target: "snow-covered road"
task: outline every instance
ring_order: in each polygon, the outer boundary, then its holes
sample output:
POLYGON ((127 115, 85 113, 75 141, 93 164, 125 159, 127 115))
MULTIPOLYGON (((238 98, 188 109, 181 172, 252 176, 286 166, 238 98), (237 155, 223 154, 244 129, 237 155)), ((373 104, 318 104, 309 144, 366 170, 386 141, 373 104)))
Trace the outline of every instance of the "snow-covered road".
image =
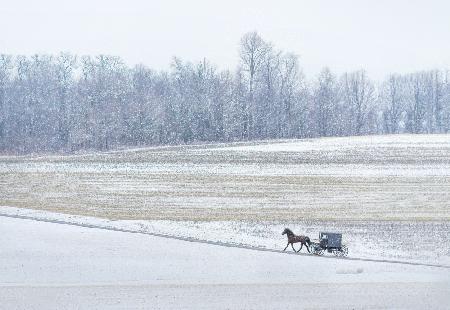
POLYGON ((363 308, 379 307, 400 308, 445 308, 450 300, 450 270, 430 267, 319 258, 224 247, 143 235, 27 220, 0 217, 0 309, 80 309, 125 308, 243 308, 247 309, 320 307, 363 308))

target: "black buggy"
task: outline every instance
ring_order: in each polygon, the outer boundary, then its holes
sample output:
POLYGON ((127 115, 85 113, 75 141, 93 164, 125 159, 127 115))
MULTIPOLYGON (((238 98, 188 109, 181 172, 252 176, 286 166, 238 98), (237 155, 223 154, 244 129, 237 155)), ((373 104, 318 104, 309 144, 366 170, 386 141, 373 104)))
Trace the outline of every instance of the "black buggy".
POLYGON ((338 233, 320 232, 319 235, 319 242, 311 242, 310 249, 311 253, 318 255, 323 255, 325 250, 339 257, 345 257, 348 253, 348 249, 346 245, 342 244, 342 234, 338 233))

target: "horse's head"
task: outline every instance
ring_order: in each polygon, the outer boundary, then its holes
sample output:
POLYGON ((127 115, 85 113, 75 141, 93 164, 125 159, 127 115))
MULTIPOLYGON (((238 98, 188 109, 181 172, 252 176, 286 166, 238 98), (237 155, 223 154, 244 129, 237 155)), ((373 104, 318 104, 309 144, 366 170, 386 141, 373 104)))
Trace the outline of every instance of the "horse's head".
POLYGON ((282 235, 283 235, 287 234, 288 236, 293 234, 293 233, 289 228, 285 228, 283 232, 282 231, 282 235))

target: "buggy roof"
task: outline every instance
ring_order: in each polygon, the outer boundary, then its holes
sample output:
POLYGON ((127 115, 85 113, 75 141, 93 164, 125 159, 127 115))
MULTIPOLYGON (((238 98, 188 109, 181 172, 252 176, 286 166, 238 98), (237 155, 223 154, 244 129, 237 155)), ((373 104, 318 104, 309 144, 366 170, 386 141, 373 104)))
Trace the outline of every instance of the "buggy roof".
POLYGON ((323 234, 330 235, 343 235, 341 233, 337 233, 327 232, 321 232, 318 234, 323 235, 323 234))

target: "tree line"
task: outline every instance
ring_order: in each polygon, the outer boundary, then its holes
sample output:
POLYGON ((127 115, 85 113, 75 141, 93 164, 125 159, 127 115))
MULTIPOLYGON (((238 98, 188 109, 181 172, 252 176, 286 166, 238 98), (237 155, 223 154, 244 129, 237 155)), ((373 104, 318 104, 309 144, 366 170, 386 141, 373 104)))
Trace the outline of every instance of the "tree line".
POLYGON ((0 152, 23 154, 35 152, 73 152, 81 150, 109 150, 121 147, 269 139, 404 133, 446 133, 450 131, 450 70, 433 70, 400 75, 392 74, 385 81, 375 82, 362 70, 336 75, 326 67, 314 79, 306 79, 301 70, 297 55, 276 49, 271 43, 264 41, 256 32, 244 34, 239 45, 239 66, 234 70, 219 70, 207 60, 193 63, 174 58, 169 71, 156 71, 142 65, 129 67, 118 57, 105 55, 80 57, 71 54, 22 56, 0 55, 0 152))

